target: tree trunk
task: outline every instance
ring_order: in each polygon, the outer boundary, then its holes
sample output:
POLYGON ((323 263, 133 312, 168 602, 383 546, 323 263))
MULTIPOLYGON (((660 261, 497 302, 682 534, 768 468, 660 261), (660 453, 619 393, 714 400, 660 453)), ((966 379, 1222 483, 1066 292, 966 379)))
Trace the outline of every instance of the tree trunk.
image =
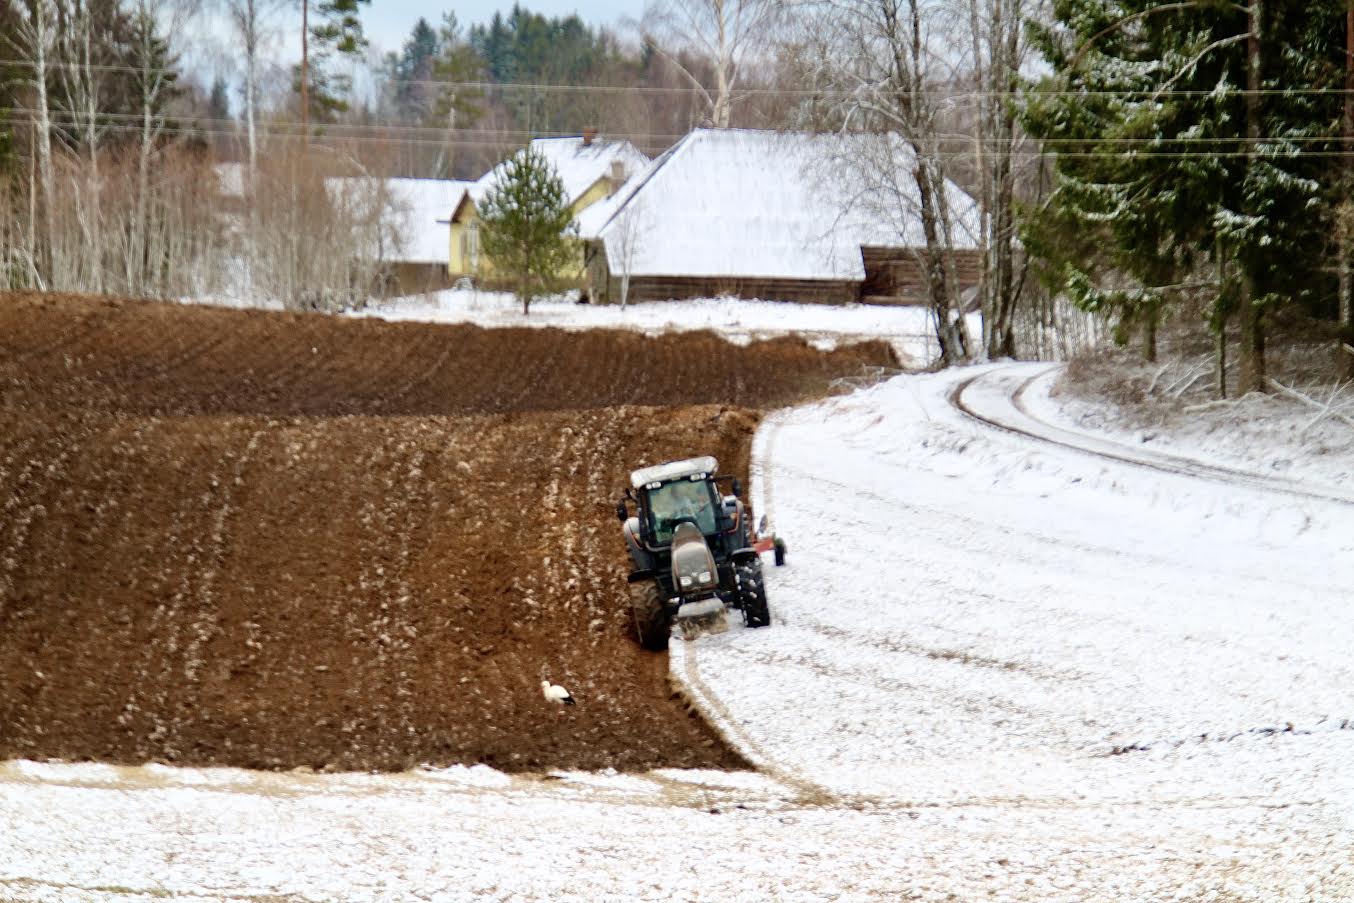
POLYGON ((1018 294, 1015 275, 1015 179, 1013 164, 1016 136, 1016 109, 1015 96, 1018 89, 1018 73, 1020 62, 1020 37, 1023 25, 1019 2, 1012 2, 1002 21, 1002 31, 997 35, 1006 37, 1000 71, 1002 82, 997 94, 1000 104, 998 127, 996 186, 996 212, 994 226, 994 237, 997 249, 995 294, 997 311, 997 321, 993 346, 989 348, 989 357, 1015 357, 1014 320, 1018 294))
POLYGON ((926 165, 918 160, 915 177, 919 193, 921 218, 926 242, 924 255, 931 306, 936 320, 936 329, 942 366, 950 366, 966 359, 967 351, 953 320, 944 254, 940 239, 935 204, 931 183, 925 171, 926 165))
MULTIPOLYGON (((1249 392, 1264 392, 1266 388, 1266 374, 1263 312, 1257 305, 1259 291, 1250 263, 1246 260, 1243 264, 1242 288, 1239 314, 1241 341, 1238 380, 1238 394, 1243 395, 1249 392)), ((1258 158, 1258 144, 1261 134, 1262 46, 1263 0, 1251 0, 1249 8, 1249 32, 1246 69, 1247 89, 1245 101, 1248 176, 1255 166, 1258 158)))
POLYGON ((712 119, 716 128, 729 128, 731 113, 731 72, 732 62, 726 26, 725 0, 713 0, 713 11, 716 19, 718 56, 715 68, 717 87, 712 119))
POLYGON ((308 70, 308 0, 302 0, 302 54, 300 74, 300 93, 303 140, 303 147, 308 147, 309 136, 308 119, 309 115, 308 92, 309 75, 308 70))
POLYGON ((984 23, 982 0, 968 0, 969 25, 972 48, 972 77, 978 91, 977 125, 973 135, 974 168, 978 175, 978 202, 980 213, 979 238, 979 297, 982 322, 981 349, 992 358, 999 315, 996 300, 994 209, 996 205, 993 168, 987 154, 987 140, 993 136, 996 119, 993 70, 999 63, 990 57, 998 26, 1000 12, 990 7, 985 8, 988 15, 984 23))
POLYGON ((1225 399, 1227 395, 1227 329, 1228 317, 1222 316, 1217 325, 1216 345, 1217 365, 1217 381, 1216 386, 1219 399, 1225 399))
POLYGON ((248 153, 248 160, 246 184, 242 187, 252 205, 252 201, 257 165, 256 108, 257 84, 258 30, 258 15, 257 0, 246 0, 243 26, 246 60, 245 107, 248 153))
POLYGON ((1345 92, 1342 128, 1342 164, 1345 200, 1339 207, 1337 214, 1339 218, 1338 229, 1339 321, 1336 355, 1337 359, 1336 376, 1341 380, 1354 380, 1354 277, 1351 273, 1351 254, 1354 250, 1354 205, 1347 199, 1354 188, 1354 0, 1348 0, 1346 18, 1346 57, 1345 92))
POLYGON ((1143 342, 1142 351, 1144 361, 1148 363, 1155 363, 1157 359, 1157 313, 1155 309, 1149 309, 1143 324, 1142 338, 1143 342))
POLYGON ((54 181, 51 147, 51 127, 50 104, 47 90, 49 57, 53 40, 53 25, 48 16, 50 9, 46 0, 35 0, 32 9, 32 31, 33 81, 37 95, 36 112, 37 116, 36 131, 38 163, 42 193, 43 226, 44 232, 38 257, 42 259, 47 281, 51 282, 52 244, 54 237, 54 221, 53 217, 54 181))
POLYGON ((142 126, 141 145, 139 149, 136 224, 131 250, 132 272, 128 274, 128 292, 136 297, 142 295, 147 287, 147 276, 150 270, 148 258, 149 213, 148 206, 150 161, 153 141, 151 98, 145 95, 142 106, 142 126))

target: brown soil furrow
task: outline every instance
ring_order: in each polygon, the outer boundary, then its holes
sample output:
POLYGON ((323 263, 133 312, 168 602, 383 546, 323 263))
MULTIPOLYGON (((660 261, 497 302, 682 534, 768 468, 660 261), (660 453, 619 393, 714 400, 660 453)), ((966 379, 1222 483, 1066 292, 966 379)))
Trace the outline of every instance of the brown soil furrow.
POLYGON ((51 509, 63 487, 63 479, 72 454, 71 448, 30 450, 30 456, 12 484, 5 487, 6 496, 0 509, 6 521, 6 536, 0 563, 0 615, 7 614, 6 600, 12 600, 12 605, 23 605, 25 600, 18 597, 19 572, 30 555, 29 546, 35 530, 51 517, 51 509))
POLYGON ((707 334, 647 338, 631 333, 434 326, 156 304, 0 294, 0 581, 0 756, 158 760, 268 768, 399 769, 418 763, 482 762, 513 771, 565 768, 741 767, 744 763, 670 691, 665 657, 642 651, 630 636, 624 549, 613 507, 634 466, 707 452, 744 478, 757 409, 826 390, 832 379, 887 360, 882 345, 821 354, 794 340, 732 347, 707 334), (544 676, 571 686, 580 704, 566 709, 548 706, 538 688, 544 676))

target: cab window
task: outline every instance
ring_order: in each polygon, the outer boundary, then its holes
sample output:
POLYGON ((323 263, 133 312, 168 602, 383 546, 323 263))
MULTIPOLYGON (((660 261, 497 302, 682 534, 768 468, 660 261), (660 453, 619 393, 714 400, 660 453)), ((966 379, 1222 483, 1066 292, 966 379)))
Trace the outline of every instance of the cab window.
POLYGON ((670 542, 675 525, 685 519, 694 520, 702 533, 709 535, 717 531, 717 503, 710 484, 704 480, 677 480, 648 492, 650 527, 657 543, 664 544, 670 542))

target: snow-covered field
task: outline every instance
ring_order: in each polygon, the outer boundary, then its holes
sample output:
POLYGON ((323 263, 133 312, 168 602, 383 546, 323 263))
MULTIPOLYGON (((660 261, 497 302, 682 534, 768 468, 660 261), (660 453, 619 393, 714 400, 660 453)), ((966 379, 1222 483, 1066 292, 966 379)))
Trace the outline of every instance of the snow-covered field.
MULTIPOLYGON (((574 329, 607 328, 630 329, 650 334, 672 331, 713 330, 738 343, 792 334, 800 335, 819 348, 831 348, 841 343, 882 338, 890 342, 906 365, 920 367, 930 362, 937 352, 928 309, 922 307, 842 306, 721 298, 635 304, 622 309, 617 305, 580 305, 565 297, 544 299, 533 304, 528 315, 523 315, 520 304, 512 294, 469 290, 450 290, 423 296, 409 296, 374 305, 354 315, 396 320, 473 324, 487 327, 520 326, 574 329)), ((970 318, 971 330, 980 335, 980 319, 975 315, 970 318)))
MULTIPOLYGON (((674 900, 1354 901, 1354 664, 1347 653, 1354 634, 1354 506, 1139 467, 991 429, 953 409, 948 393, 975 374, 972 403, 997 413, 1036 367, 1002 365, 909 377, 772 417, 757 437, 754 499, 790 544, 789 567, 767 570, 774 627, 707 637, 679 647, 670 664, 699 706, 763 768, 760 774, 701 773, 505 775, 480 767, 384 776, 331 776, 15 763, 0 768, 0 900, 674 900)), ((1074 421, 1045 390, 1032 392, 1029 409, 1040 417, 1074 421)))

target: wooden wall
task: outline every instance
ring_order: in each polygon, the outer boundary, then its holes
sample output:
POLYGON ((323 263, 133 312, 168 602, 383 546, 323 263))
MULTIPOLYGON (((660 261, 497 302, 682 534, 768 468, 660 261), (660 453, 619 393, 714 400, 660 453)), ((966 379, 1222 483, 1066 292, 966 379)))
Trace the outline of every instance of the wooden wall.
MULTIPOLYGON (((867 303, 909 305, 929 305, 928 281, 922 264, 915 250, 863 246, 862 253, 866 271, 866 279, 861 288, 861 298, 867 303)), ((976 249, 958 249, 954 253, 960 292, 977 287, 981 281, 982 267, 982 252, 976 249)))
MULTIPOLYGON (((913 252, 906 249, 866 247, 861 249, 866 272, 865 282, 822 280, 754 279, 707 277, 631 277, 629 299, 636 302, 731 295, 746 298, 833 304, 856 302, 899 305, 929 304, 928 286, 923 267, 913 252)), ((609 272, 605 255, 597 241, 588 243, 585 258, 588 289, 593 303, 620 303, 620 277, 609 272)), ((982 269, 981 251, 964 249, 955 252, 960 292, 979 286, 982 269)))

